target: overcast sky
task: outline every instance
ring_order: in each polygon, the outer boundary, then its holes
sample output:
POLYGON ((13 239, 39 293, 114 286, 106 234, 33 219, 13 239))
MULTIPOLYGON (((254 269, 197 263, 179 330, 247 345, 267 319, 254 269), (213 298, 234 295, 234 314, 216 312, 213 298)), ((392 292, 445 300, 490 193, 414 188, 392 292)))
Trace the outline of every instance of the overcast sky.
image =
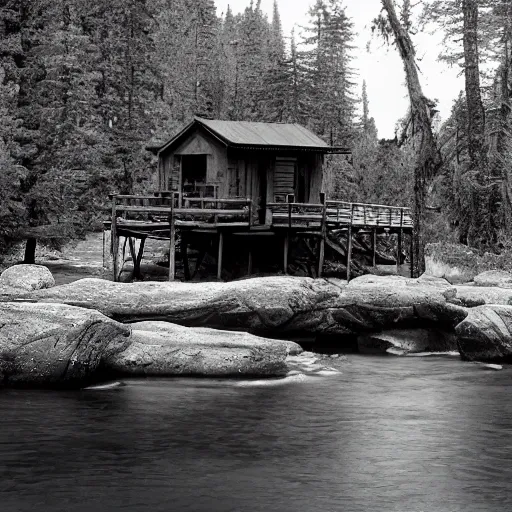
MULTIPOLYGON (((371 22, 380 12, 381 0, 345 0, 348 15, 352 18, 355 26, 357 48, 354 52, 354 64, 359 74, 359 88, 364 78, 367 82, 371 116, 375 118, 380 137, 389 138, 394 137, 395 122, 405 114, 408 105, 407 93, 404 83, 404 72, 396 48, 392 47, 387 48, 376 36, 372 40, 371 22), (371 40, 371 53, 367 52, 366 45, 371 40)), ((457 76, 459 71, 437 62, 440 38, 426 34, 419 34, 415 40, 421 73, 421 79, 425 94, 430 98, 439 100, 439 108, 442 118, 446 119, 450 112, 452 102, 463 87, 462 78, 457 76)), ((306 13, 314 0, 278 0, 285 35, 289 36, 294 25, 305 25, 307 18, 306 13)), ((229 3, 234 13, 243 11, 249 4, 251 0, 215 0, 218 15, 224 13, 229 3)), ((262 0, 262 8, 271 18, 273 0, 262 0)))

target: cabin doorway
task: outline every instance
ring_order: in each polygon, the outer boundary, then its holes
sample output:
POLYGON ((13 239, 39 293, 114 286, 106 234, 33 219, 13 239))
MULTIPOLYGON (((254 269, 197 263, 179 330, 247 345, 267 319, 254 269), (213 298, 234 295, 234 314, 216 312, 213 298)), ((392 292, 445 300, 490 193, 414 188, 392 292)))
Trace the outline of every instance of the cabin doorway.
POLYGON ((181 169, 182 189, 184 197, 200 197, 204 196, 205 191, 207 184, 207 154, 202 154, 198 155, 181 155, 181 169))

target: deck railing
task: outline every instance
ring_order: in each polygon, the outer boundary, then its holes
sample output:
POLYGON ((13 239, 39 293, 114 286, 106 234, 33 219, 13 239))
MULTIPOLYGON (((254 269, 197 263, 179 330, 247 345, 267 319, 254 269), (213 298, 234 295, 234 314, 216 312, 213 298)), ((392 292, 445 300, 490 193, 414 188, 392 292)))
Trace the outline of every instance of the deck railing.
POLYGON ((180 205, 180 199, 179 194, 174 192, 167 195, 152 196, 148 195, 112 195, 112 223, 118 225, 139 223, 144 224, 155 222, 169 222, 171 218, 178 224, 185 225, 189 223, 224 224, 234 222, 250 226, 252 221, 251 211, 252 200, 244 198, 237 199, 199 198, 186 198, 184 206, 180 205))
MULTIPOLYGON (((211 197, 184 198, 176 192, 162 192, 152 195, 112 195, 112 215, 125 220, 138 221, 166 221, 172 213, 178 224, 198 222, 213 224, 236 222, 251 226, 253 221, 252 200, 245 198, 230 198, 222 199, 211 197)), ((275 227, 322 228, 323 224, 331 225, 348 225, 358 227, 412 228, 413 224, 411 208, 375 204, 355 203, 342 201, 328 200, 325 204, 299 203, 293 201, 293 196, 289 196, 290 202, 275 202, 266 205, 272 216, 271 224, 275 227)))
POLYGON ((272 214, 272 225, 276 227, 322 227, 323 221, 330 225, 339 225, 363 227, 411 228, 413 224, 411 210, 404 207, 335 201, 326 201, 325 206, 321 204, 308 204, 291 202, 287 203, 271 203, 267 205, 272 214))
POLYGON ((327 206, 327 223, 331 224, 350 225, 360 227, 382 227, 405 228, 411 228, 413 224, 411 209, 404 207, 397 207, 385 205, 357 203, 330 200, 326 202, 327 206))
POLYGON ((322 204, 299 203, 291 202, 286 203, 280 202, 278 203, 269 203, 267 206, 270 210, 272 214, 272 225, 275 227, 302 228, 321 228, 325 220, 325 206, 322 204))

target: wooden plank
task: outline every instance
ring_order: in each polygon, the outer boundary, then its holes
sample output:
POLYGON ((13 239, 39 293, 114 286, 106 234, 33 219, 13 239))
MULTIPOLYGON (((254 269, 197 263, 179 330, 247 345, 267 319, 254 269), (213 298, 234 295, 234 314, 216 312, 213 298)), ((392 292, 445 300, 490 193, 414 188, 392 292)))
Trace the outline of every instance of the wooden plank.
MULTIPOLYGON (((181 208, 176 208, 174 211, 175 215, 181 214, 202 216, 207 215, 213 215, 217 214, 222 215, 246 215, 249 213, 244 209, 221 209, 181 208)), ((156 206, 152 207, 146 206, 117 206, 116 210, 119 212, 153 213, 170 213, 172 207, 166 206, 156 206)))
POLYGON ((285 274, 287 274, 288 270, 288 263, 289 243, 289 232, 287 232, 284 238, 284 243, 283 264, 283 269, 285 274))
POLYGON ((190 203, 196 202, 200 202, 222 204, 241 204, 245 205, 250 204, 251 200, 247 198, 240 199, 234 198, 227 198, 223 199, 207 197, 201 198, 186 198, 190 203))
POLYGON ((218 228, 246 228, 250 227, 248 222, 220 222, 216 224, 212 223, 205 222, 189 221, 185 221, 176 219, 174 224, 178 227, 189 228, 201 228, 210 230, 214 231, 218 228))

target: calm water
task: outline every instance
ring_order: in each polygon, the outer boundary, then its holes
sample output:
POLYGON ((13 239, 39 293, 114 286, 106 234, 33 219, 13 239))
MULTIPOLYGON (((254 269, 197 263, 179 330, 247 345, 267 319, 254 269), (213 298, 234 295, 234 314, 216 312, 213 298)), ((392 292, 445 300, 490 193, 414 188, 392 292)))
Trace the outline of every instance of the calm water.
POLYGON ((199 380, 137 380, 115 390, 72 393, 0 391, 0 511, 65 511, 208 511, 320 512, 327 511, 512 511, 512 369, 494 372, 451 358, 383 358, 350 355, 350 364, 338 363, 343 375, 278 386, 242 386, 224 382, 199 380))

